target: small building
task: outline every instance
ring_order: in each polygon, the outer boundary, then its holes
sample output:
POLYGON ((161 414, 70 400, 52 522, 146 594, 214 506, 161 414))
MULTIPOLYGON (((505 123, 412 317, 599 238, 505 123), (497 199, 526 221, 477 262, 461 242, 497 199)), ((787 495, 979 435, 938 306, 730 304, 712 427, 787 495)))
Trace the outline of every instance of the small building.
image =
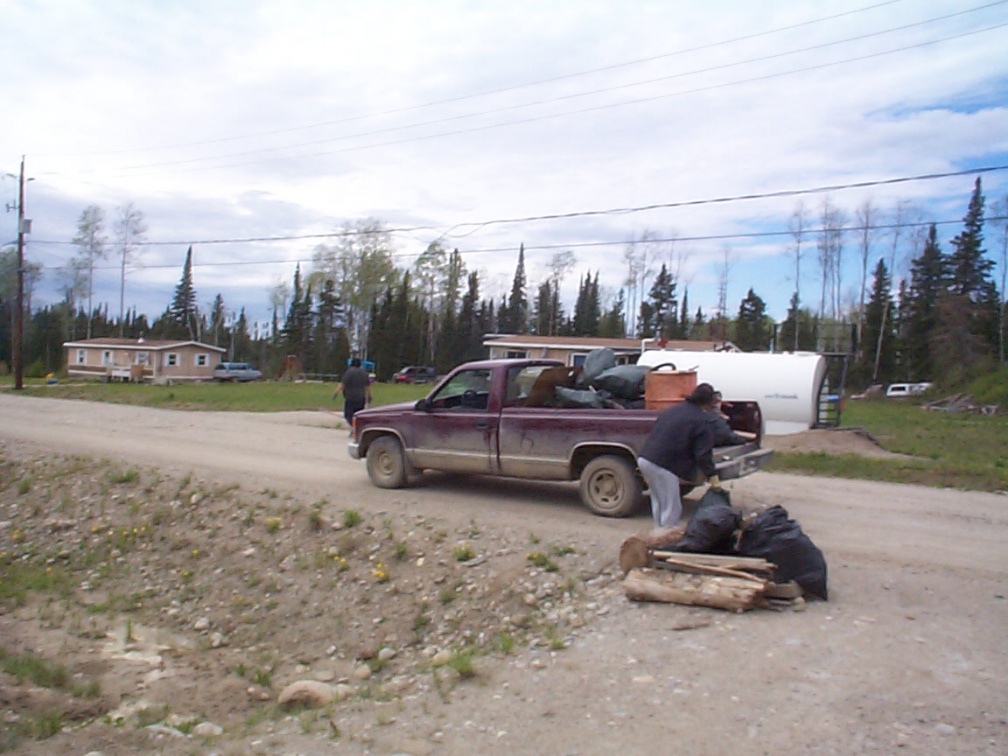
POLYGON ((652 349, 661 346, 667 349, 680 349, 702 351, 735 350, 731 342, 697 341, 662 341, 621 338, 545 336, 533 335, 504 335, 495 334, 486 336, 482 344, 489 349, 489 359, 514 358, 537 358, 558 359, 568 366, 581 365, 591 350, 608 347, 613 350, 618 364, 635 363, 644 348, 652 349))
POLYGON ((215 366, 226 352, 224 348, 193 341, 110 338, 94 338, 78 341, 65 342, 63 346, 66 351, 67 376, 111 380, 152 381, 159 383, 208 380, 213 378, 215 366))

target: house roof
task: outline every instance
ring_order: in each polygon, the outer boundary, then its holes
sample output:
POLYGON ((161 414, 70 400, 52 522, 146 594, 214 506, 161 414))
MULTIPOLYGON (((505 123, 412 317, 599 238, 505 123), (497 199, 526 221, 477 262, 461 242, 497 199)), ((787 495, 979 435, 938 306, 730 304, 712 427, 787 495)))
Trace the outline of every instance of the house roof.
MULTIPOLYGON (((642 340, 624 338, 577 337, 523 335, 490 336, 484 340, 483 345, 488 346, 523 348, 585 349, 607 348, 623 352, 642 352, 642 340)), ((670 350, 709 351, 718 351, 732 348, 731 342, 711 341, 670 340, 664 343, 664 348, 670 350)), ((654 339, 646 339, 646 348, 660 348, 660 342, 654 339)))
POLYGON ((544 348, 583 349, 608 348, 623 351, 641 351, 641 342, 635 339, 619 338, 584 337, 540 336, 534 335, 509 335, 490 337, 484 340, 484 346, 500 346, 529 348, 546 347, 544 348))
POLYGON ((226 352, 225 348, 211 345, 191 340, 157 340, 114 338, 94 338, 67 342, 62 343, 64 348, 103 347, 113 349, 139 349, 151 351, 161 351, 173 348, 180 348, 186 346, 193 346, 222 353, 226 352))

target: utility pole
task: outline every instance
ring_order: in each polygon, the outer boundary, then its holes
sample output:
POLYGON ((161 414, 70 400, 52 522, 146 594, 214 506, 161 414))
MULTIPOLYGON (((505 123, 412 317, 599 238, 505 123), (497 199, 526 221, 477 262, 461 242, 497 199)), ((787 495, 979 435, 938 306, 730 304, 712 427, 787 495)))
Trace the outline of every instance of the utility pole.
POLYGON ((24 237, 26 222, 24 216, 25 161, 23 155, 20 167, 18 211, 17 264, 17 289, 15 311, 14 330, 12 342, 12 353, 15 378, 15 390, 23 390, 23 333, 24 265, 24 237))

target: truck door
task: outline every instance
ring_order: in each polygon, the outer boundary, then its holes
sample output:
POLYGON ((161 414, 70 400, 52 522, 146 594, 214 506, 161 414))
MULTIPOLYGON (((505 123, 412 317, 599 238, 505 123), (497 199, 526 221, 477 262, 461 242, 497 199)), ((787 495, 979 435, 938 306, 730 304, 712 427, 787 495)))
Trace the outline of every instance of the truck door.
POLYGON ((497 431, 499 409, 491 406, 492 370, 482 368, 459 371, 426 402, 426 406, 416 410, 412 419, 413 443, 413 463, 420 468, 460 472, 493 473, 491 450, 497 431))

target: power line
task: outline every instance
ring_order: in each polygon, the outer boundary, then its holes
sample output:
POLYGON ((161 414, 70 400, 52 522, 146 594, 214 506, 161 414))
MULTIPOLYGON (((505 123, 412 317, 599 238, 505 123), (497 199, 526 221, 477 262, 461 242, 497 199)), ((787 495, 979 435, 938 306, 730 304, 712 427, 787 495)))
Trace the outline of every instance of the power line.
MULTIPOLYGON (((512 218, 502 218, 483 221, 456 224, 440 235, 443 239, 456 229, 471 226, 476 228, 462 236, 468 236, 480 229, 493 225, 515 224, 611 215, 624 215, 661 209, 671 209, 766 199, 774 199, 906 183, 1004 171, 1008 169, 1008 164, 978 167, 966 170, 916 175, 841 184, 823 185, 814 187, 737 195, 598 210, 590 210, 512 218)), ((212 239, 199 239, 144 242, 146 246, 204 245, 309 240, 354 237, 368 232, 354 229, 345 229, 340 231, 312 234, 212 239)), ((437 231, 433 226, 414 226, 383 229, 389 233, 413 233, 419 231, 437 231)), ((75 243, 71 241, 41 240, 37 243, 66 245, 75 243)))
MULTIPOLYGON (((795 235, 791 230, 685 236, 650 237, 648 243, 670 243, 787 237, 795 235)), ((627 245, 629 240, 621 239, 612 241, 575 242, 544 244, 524 244, 525 252, 541 250, 596 248, 627 245)), ((234 267, 301 264, 303 259, 269 259, 208 262, 193 262, 193 268, 234 267)), ((960 224, 964 221, 960 218, 945 220, 910 221, 897 223, 873 224, 867 226, 868 231, 887 231, 896 229, 915 228, 960 224)), ((460 250, 461 256, 515 251, 514 246, 460 250)), ((178 263, 151 265, 147 264, 134 268, 133 272, 145 270, 178 269, 178 263)), ((830 233, 850 233, 863 231, 865 226, 845 226, 828 229, 830 233)), ((827 232, 826 228, 810 228, 803 231, 803 237, 813 237, 827 232)), ((417 257, 416 252, 397 252, 390 255, 394 258, 417 257)), ((1008 220, 1008 216, 996 215, 983 218, 985 222, 1008 220)), ((119 266, 95 266, 94 270, 119 270, 119 266)), ((42 269, 53 270, 59 267, 42 265, 42 269)))
POLYGON ((405 107, 311 124, 214 139, 193 141, 155 147, 137 148, 89 153, 45 155, 40 157, 102 156, 207 145, 308 130, 420 110, 482 97, 509 92, 634 66, 768 36, 866 12, 897 3, 902 0, 886 0, 871 5, 790 25, 646 57, 538 80, 486 90, 405 107))

